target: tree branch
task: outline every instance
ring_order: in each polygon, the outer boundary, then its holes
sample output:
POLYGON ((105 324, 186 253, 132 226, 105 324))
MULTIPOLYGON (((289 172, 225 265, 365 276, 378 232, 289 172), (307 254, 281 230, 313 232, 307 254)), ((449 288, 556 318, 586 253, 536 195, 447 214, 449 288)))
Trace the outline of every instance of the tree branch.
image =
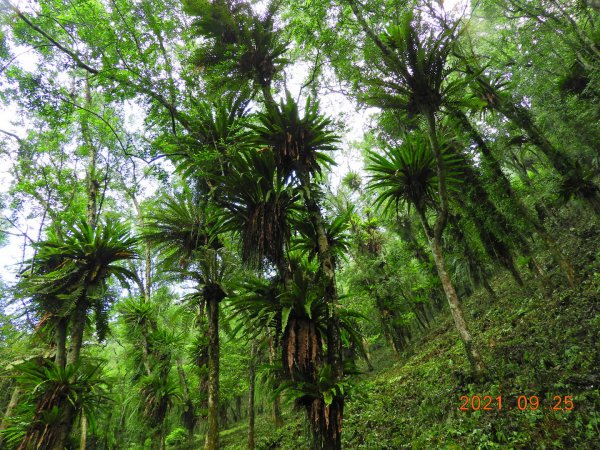
POLYGON ((76 66, 95 76, 99 75, 103 76, 112 81, 135 89, 138 93, 146 95, 166 108, 169 113, 189 132, 193 132, 193 127, 188 117, 182 113, 161 94, 154 91, 148 87, 131 81, 108 71, 103 71, 95 68, 83 61, 77 53, 63 45, 42 29, 36 25, 21 11, 8 0, 0 0, 0 2, 13 12, 25 23, 32 29, 42 36, 48 41, 62 52, 70 57, 76 66))

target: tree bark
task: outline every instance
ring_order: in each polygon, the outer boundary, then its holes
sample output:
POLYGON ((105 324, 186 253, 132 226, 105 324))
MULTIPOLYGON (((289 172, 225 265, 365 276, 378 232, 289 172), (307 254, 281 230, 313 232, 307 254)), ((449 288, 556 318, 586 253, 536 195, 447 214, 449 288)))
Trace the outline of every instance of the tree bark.
MULTIPOLYGON (((66 365, 74 365, 79 363, 86 321, 86 315, 88 306, 86 298, 82 295, 77 301, 76 307, 71 316, 71 343, 67 357, 66 365)), ((72 403, 66 402, 63 406, 62 416, 57 426, 56 439, 50 447, 53 450, 63 450, 67 442, 72 429, 76 413, 76 408, 72 403)))
POLYGON ((389 324, 387 315, 389 311, 385 308, 382 297, 374 292, 370 293, 374 296, 375 300, 375 305, 379 314, 380 322, 383 334, 392 350, 398 359, 400 355, 400 350, 396 344, 393 334, 395 334, 395 328, 389 324))
POLYGON ((212 298, 207 298, 208 332, 208 337, 209 341, 208 350, 208 423, 205 441, 205 450, 217 450, 219 447, 219 333, 219 300, 212 298))
MULTIPOLYGON (((87 222, 92 228, 96 227, 98 212, 98 192, 100 184, 96 178, 98 151, 92 140, 88 122, 87 114, 84 114, 81 119, 81 134, 84 142, 89 151, 88 164, 86 171, 87 197, 87 222)), ((86 79, 85 88, 85 103, 87 108, 91 110, 92 106, 92 100, 89 79, 86 79)))
MULTIPOLYGON (((600 189, 590 180, 582 179, 582 168, 578 163, 557 149, 543 134, 535 124, 529 110, 513 102, 512 98, 494 88, 483 76, 479 76, 475 79, 485 93, 487 103, 489 107, 498 111, 526 133, 530 141, 544 153, 551 165, 566 183, 584 187, 575 193, 589 204, 596 212, 600 212, 600 189)), ((467 71, 473 74, 474 70, 468 67, 467 71)))
POLYGON ((438 178, 438 190, 440 201, 440 206, 433 230, 429 226, 423 209, 419 207, 416 208, 430 242, 431 247, 438 274, 448 301, 454 322, 463 344, 473 372, 477 374, 483 374, 486 370, 483 360, 475 347, 464 316, 459 298, 447 272, 443 255, 441 242, 442 234, 447 222, 449 210, 449 202, 446 181, 446 170, 438 140, 434 111, 428 110, 423 111, 427 118, 432 149, 436 158, 438 178))
POLYGON ((181 357, 177 357, 176 362, 177 370, 183 397, 183 406, 185 409, 183 414, 184 420, 184 425, 188 432, 188 439, 192 440, 196 421, 196 417, 194 405, 191 399, 188 383, 183 366, 183 362, 181 357))
MULTIPOLYGON (((337 303, 338 297, 335 276, 335 265, 333 256, 330 248, 321 210, 317 202, 310 192, 310 182, 308 170, 304 167, 300 167, 297 172, 303 191, 304 202, 312 224, 316 231, 318 254, 321 272, 324 278, 325 301, 329 311, 326 329, 327 353, 327 362, 331 367, 333 381, 338 382, 343 378, 342 354, 342 348, 339 330, 339 318, 337 310, 337 303)), ((323 401, 313 404, 313 408, 322 407, 320 418, 327 417, 324 429, 319 421, 310 421, 314 431, 326 434, 320 437, 328 449, 333 450, 341 449, 341 442, 344 396, 337 394, 333 396, 332 403, 326 407, 323 401)))
POLYGON ((312 431, 312 448, 315 450, 336 450, 341 449, 341 428, 344 402, 338 402, 334 396, 331 404, 327 406, 322 398, 315 399, 308 408, 308 413, 312 431))
POLYGON ((67 318, 61 317, 58 321, 55 328, 55 341, 56 345, 55 364, 59 367, 64 368, 66 364, 66 349, 67 327, 67 318))
POLYGON ((78 299, 74 310, 71 317, 71 341, 68 355, 67 356, 67 364, 75 364, 79 362, 81 350, 83 342, 87 313, 88 305, 87 301, 83 295, 82 298, 78 299))
POLYGON ((150 352, 148 335, 149 335, 147 324, 143 324, 141 336, 142 340, 142 360, 145 371, 147 376, 151 376, 150 357, 150 352))
MULTIPOLYGON (((435 267, 435 264, 424 246, 420 243, 416 237, 416 232, 413 228, 410 216, 406 215, 403 219, 399 219, 398 224, 402 239, 409 244, 409 246, 417 259, 427 270, 434 278, 437 277, 437 271, 435 267)), ((443 307, 445 294, 442 287, 440 285, 436 285, 430 296, 432 303, 438 310, 443 307)))
POLYGON ((461 303, 449 276, 446 270, 444 258, 442 253, 441 244, 436 238, 431 239, 432 251, 440 279, 446 295, 450 309, 456 328, 463 343, 469 362, 474 373, 479 374, 485 372, 485 366, 479 352, 475 346, 464 316, 461 303))
MULTIPOLYGON (((0 424, 0 430, 6 429, 8 425, 10 416, 12 415, 18 403, 21 392, 19 386, 15 386, 9 402, 6 409, 5 413, 0 424)), ((2 443, 1 434, 0 436, 0 444, 2 443)))
POLYGON ((253 450, 255 446, 255 393, 256 371, 256 365, 257 347, 256 342, 253 341, 251 345, 251 351, 249 371, 249 395, 248 414, 249 420, 248 443, 248 449, 253 450))
POLYGON ((333 258, 331 254, 329 243, 320 207, 309 191, 310 182, 306 171, 303 175, 299 173, 299 177, 304 191, 304 201, 309 214, 310 219, 316 231, 317 237, 317 245, 321 270, 325 279, 325 300, 328 304, 329 310, 329 318, 327 328, 327 339, 328 351, 327 356, 328 362, 332 367, 336 376, 341 375, 341 343, 339 337, 339 320, 337 312, 337 291, 335 277, 335 266, 333 258))
POLYGON ((75 413, 74 407, 69 403, 65 403, 63 413, 61 420, 57 425, 56 440, 48 447, 52 450, 64 450, 70 434, 73 424, 73 420, 75 413))
POLYGON ((527 208, 515 192, 506 176, 502 170, 498 161, 494 156, 483 138, 470 122, 466 116, 462 111, 454 110, 452 114, 477 145, 481 152, 483 161, 492 174, 500 190, 510 201, 511 205, 515 207, 525 221, 530 224, 537 233, 541 236, 556 262, 558 263, 570 286, 574 286, 576 282, 575 272, 571 262, 559 249, 554 238, 550 234, 543 225, 527 208))
POLYGON ((87 419, 85 415, 86 414, 82 414, 81 419, 81 427, 80 446, 80 450, 85 450, 86 446, 87 436, 87 419))
POLYGON ((497 295, 489 283, 487 277, 484 277, 482 283, 490 298, 495 303, 498 299, 497 295))
MULTIPOLYGON (((273 420, 277 429, 283 426, 283 419, 281 415, 281 398, 278 393, 273 400, 273 420)), ((277 347, 275 342, 276 338, 272 336, 269 340, 269 362, 272 366, 276 360, 277 347)), ((279 381, 275 381, 274 390, 278 389, 279 385, 279 381)))

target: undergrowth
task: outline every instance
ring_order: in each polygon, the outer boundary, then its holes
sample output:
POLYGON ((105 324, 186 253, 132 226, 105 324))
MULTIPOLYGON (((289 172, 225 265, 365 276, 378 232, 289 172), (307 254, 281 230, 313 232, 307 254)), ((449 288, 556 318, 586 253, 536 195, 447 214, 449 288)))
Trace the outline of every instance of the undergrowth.
MULTIPOLYGON (((595 224, 584 222, 572 228, 562 246, 575 263, 579 281, 575 287, 568 287, 546 257, 549 281, 546 295, 518 288, 507 274, 500 274, 492 282, 500 300, 495 303, 488 300, 484 291, 465 299, 465 308, 472 317, 472 332, 484 354, 489 372, 485 379, 477 380, 470 376, 466 359, 449 314, 445 311, 426 334, 412 343, 405 356, 390 366, 390 351, 382 350, 383 356, 375 354, 375 370, 357 377, 345 407, 343 441, 346 449, 437 449, 550 448, 579 449, 596 448, 600 434, 599 354, 598 350, 600 319, 598 300, 600 296, 600 241, 595 224), (460 410, 462 396, 491 397, 490 410, 460 410), (540 406, 532 411, 536 396, 540 406), (503 404, 499 410, 497 399, 500 395, 503 404), (551 410, 556 405, 564 410, 551 410)), ((266 414, 257 416, 257 449, 308 449, 308 438, 301 413, 289 413, 285 427, 275 430, 266 414)), ((223 449, 246 449, 247 425, 237 424, 233 430, 222 432, 223 449)), ((528 279, 529 286, 535 286, 535 280, 528 279)))

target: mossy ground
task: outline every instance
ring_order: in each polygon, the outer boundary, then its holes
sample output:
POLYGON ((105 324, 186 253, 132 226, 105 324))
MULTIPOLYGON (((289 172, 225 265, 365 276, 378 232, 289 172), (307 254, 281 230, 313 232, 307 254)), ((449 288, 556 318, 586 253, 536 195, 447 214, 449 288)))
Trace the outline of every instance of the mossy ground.
MULTIPOLYGON (((578 275, 578 285, 569 288, 548 257, 540 254, 548 269, 547 296, 541 295, 534 279, 526 279, 531 291, 518 288, 508 274, 500 274, 491 283, 499 296, 498 302, 491 302, 483 290, 465 299, 465 309, 471 318, 472 332, 485 357, 490 372, 485 380, 475 380, 469 374, 467 361, 448 312, 443 312, 425 335, 413 342, 409 350, 398 361, 385 348, 374 355, 375 370, 356 379, 345 409, 343 442, 347 449, 396 449, 407 448, 428 449, 463 448, 467 449, 508 448, 538 449, 551 448, 580 449, 597 448, 600 441, 599 344, 600 316, 600 238, 597 224, 584 219, 570 227, 568 235, 561 240, 561 247, 575 263, 578 275), (496 400, 491 405, 492 411, 460 411, 461 396, 502 397, 502 409, 498 410, 496 400), (538 410, 517 408, 518 396, 536 396, 541 404, 538 410), (560 396, 564 407, 564 396, 571 396, 574 407, 571 411, 552 411, 551 407, 559 401, 554 396, 560 396)), ((266 414, 257 416, 257 448, 307 449, 307 434, 301 413, 288 412, 284 428, 275 430, 266 414)), ((247 424, 239 423, 221 433, 223 449, 246 449, 247 424)), ((568 223, 556 224, 564 230, 568 223)))

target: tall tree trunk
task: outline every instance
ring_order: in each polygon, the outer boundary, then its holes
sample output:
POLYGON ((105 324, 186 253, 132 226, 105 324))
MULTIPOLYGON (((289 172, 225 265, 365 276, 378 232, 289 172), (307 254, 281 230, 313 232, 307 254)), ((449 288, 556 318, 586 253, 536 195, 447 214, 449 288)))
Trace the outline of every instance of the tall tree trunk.
POLYGON ((561 268, 569 283, 572 287, 576 282, 576 278, 574 269, 571 262, 561 251, 558 247, 555 240, 542 224, 529 210, 517 195, 511 185, 510 182, 502 170, 498 161, 494 156, 483 138, 470 122, 467 117, 462 111, 456 110, 453 115, 477 145, 481 152, 482 158, 484 163, 491 172, 496 183, 501 193, 508 198, 512 206, 515 207, 525 221, 541 236, 545 243, 547 248, 561 268))
POLYGON ((482 283, 490 298, 495 303, 498 299, 497 295, 489 283, 487 277, 483 277, 482 283))
POLYGON ((87 436, 87 419, 85 414, 82 414, 81 419, 81 427, 80 446, 80 450, 85 450, 86 446, 87 436))
POLYGON ((150 376, 152 372, 150 365, 150 355, 149 334, 148 327, 145 323, 142 328, 141 336, 142 342, 142 362, 147 376, 150 376))
MULTIPOLYGON (((144 300, 149 302, 152 292, 152 263, 149 239, 144 239, 144 283, 140 286, 144 300)), ((121 174, 122 181, 122 185, 131 199, 135 208, 138 222, 142 228, 145 226, 145 220, 144 215, 134 190, 127 188, 125 181, 121 174)))
MULTIPOLYGON (((12 393, 10 400, 5 411, 4 415, 0 424, 0 431, 6 429, 8 425, 10 416, 12 415, 18 403, 21 392, 19 386, 15 386, 12 393)), ((2 443, 2 437, 0 434, 0 446, 2 443)))
MULTIPOLYGON (((486 100, 490 108, 495 109, 524 131, 532 143, 542 151, 558 174, 562 177, 565 183, 582 187, 575 194, 587 202, 596 212, 600 214, 600 189, 590 180, 582 179, 582 170, 578 162, 573 160, 555 147, 543 134, 535 124, 529 110, 517 104, 507 95, 496 90, 481 74, 475 79, 486 95, 486 100)), ((467 67, 468 72, 474 73, 474 69, 467 67)))
MULTIPOLYGON (((324 278, 325 298, 329 312, 326 329, 327 351, 327 362, 330 366, 332 371, 332 380, 338 382, 343 378, 342 355, 342 348, 339 330, 340 330, 337 308, 338 297, 335 276, 335 266, 328 239, 321 210, 316 200, 310 192, 310 181, 307 168, 300 168, 297 173, 304 193, 303 197, 310 220, 317 233, 317 246, 321 272, 324 278)), ((327 449, 334 450, 341 449, 341 442, 344 396, 337 394, 333 396, 332 403, 328 406, 322 401, 313 404, 313 408, 322 408, 320 417, 324 419, 325 428, 321 422, 312 421, 313 431, 316 425, 319 433, 326 433, 322 437, 327 449)))
POLYGON ((67 364, 75 364, 79 362, 83 340, 87 315, 88 303, 84 293, 78 300, 74 310, 71 316, 71 339, 69 351, 67 357, 67 364))
MULTIPOLYGON (((86 315, 88 306, 84 294, 78 299, 76 307, 71 316, 71 341, 66 363, 68 365, 74 365, 79 363, 85 328, 86 320, 86 315)), ((62 415, 57 426, 57 438, 51 448, 53 450, 63 450, 67 442, 72 429, 76 413, 76 408, 72 403, 68 402, 63 404, 62 415)))
MULTIPOLYGON (((281 412, 281 397, 279 394, 274 397, 273 402, 273 421, 277 429, 283 426, 283 420, 281 412)), ((275 363, 277 350, 276 341, 276 337, 271 337, 269 340, 269 362, 272 366, 275 363)), ((273 388, 275 390, 279 388, 279 381, 275 381, 273 388)))
POLYGON ((342 423, 343 415, 343 402, 336 402, 334 398, 331 404, 327 406, 322 398, 318 398, 313 401, 309 408, 308 413, 312 431, 312 448, 315 450, 330 450, 341 449, 341 427, 338 428, 334 425, 342 423))
POLYGON ((441 241, 443 231, 447 223, 449 211, 449 202, 446 181, 446 170, 445 165, 437 137, 437 133, 435 115, 433 110, 424 110, 428 123, 429 135, 433 152, 436 158, 438 179, 438 190, 440 201, 440 209, 432 231, 429 226, 423 208, 416 208, 430 242, 431 247, 439 277, 446 295, 457 330, 464 345, 467 356, 474 373, 481 374, 486 370, 482 359, 474 344, 463 313, 461 303, 455 289, 447 272, 443 255, 441 241))
POLYGON ((474 223, 485 251, 491 259, 495 259, 508 270, 519 285, 523 287, 523 282, 514 261, 513 248, 518 246, 523 254, 529 256, 532 252, 529 243, 521 231, 516 228, 495 205, 491 200, 487 192, 481 183, 478 176, 469 166, 465 164, 465 183, 471 186, 472 190, 467 191, 470 198, 468 202, 457 196, 456 200, 460 207, 471 219, 474 223), (513 241, 509 247, 507 240, 513 241), (492 226, 487 224, 491 222, 492 226))
POLYGON ((217 450, 219 447, 219 300, 213 296, 206 298, 208 321, 208 421, 204 450, 217 450))
POLYGON ((183 409, 184 407, 183 418, 183 423, 188 433, 188 438, 190 442, 193 437, 196 421, 196 416, 194 404, 191 398, 187 380, 183 366, 183 362, 180 356, 176 360, 177 371, 182 391, 183 409))
MULTIPOLYGON (((452 232, 456 240, 463 243, 462 247, 463 255, 467 262, 471 266, 471 270, 477 270, 477 266, 482 265, 483 267, 483 262, 479 260, 478 256, 470 247, 460 225, 459 217, 456 215, 452 215, 451 218, 453 226, 450 231, 452 232)), ((487 281, 488 275, 485 271, 481 271, 477 280, 483 285, 493 301, 497 300, 495 293, 487 281)))
POLYGON ((466 354, 474 373, 479 374, 485 372, 485 366, 481 357, 477 349, 474 344, 472 337, 467 325, 461 303, 449 276, 446 270, 444 258, 442 252, 441 242, 434 237, 431 242, 432 246, 432 251, 441 282, 447 297, 453 319, 457 330, 465 348, 466 354))
POLYGON ((375 305, 379 314, 380 322, 384 336, 395 355, 398 359, 400 355, 400 350, 397 345, 393 335, 395 331, 394 327, 389 324, 387 315, 389 311, 384 307, 384 302, 380 295, 375 292, 371 291, 371 294, 374 295, 375 301, 375 305))
MULTIPOLYGON (((290 290, 292 285, 292 275, 290 265, 286 258, 282 257, 277 261, 276 265, 283 282, 283 287, 286 292, 290 290)), ((277 359, 277 355, 279 344, 278 339, 283 330, 277 329, 269 339, 269 364, 273 365, 277 359)), ((283 421, 281 409, 281 395, 278 394, 273 398, 272 411, 273 420, 276 428, 282 427, 284 423, 283 421)), ((276 379, 273 384, 273 389, 276 390, 280 387, 280 381, 276 379)), ((284 250, 279 253, 284 256, 284 250)))
MULTIPOLYGON (((57 425, 56 438, 54 442, 48 446, 50 450, 64 450, 70 434, 72 428, 75 411, 71 403, 66 403, 63 408, 62 415, 61 419, 57 425)), ((26 446, 21 450, 29 450, 26 446)))
MULTIPOLYGON (((321 211, 317 202, 310 192, 310 174, 308 168, 297 160, 297 174, 303 193, 303 197, 310 220, 317 233, 317 244, 320 270, 324 280, 325 300, 329 311, 327 323, 327 362, 331 367, 333 380, 340 381, 343 375, 341 339, 339 333, 339 319, 337 309, 337 293, 335 277, 335 265, 329 246, 321 211)), ((327 448, 331 450, 341 449, 341 436, 344 399, 343 395, 335 395, 332 404, 326 407, 322 399, 319 403, 321 409, 318 417, 324 418, 328 416, 325 429, 317 423, 311 421, 312 430, 319 434, 326 433, 322 442, 327 442, 327 448)), ((271 93, 271 79, 253 80, 260 85, 267 108, 278 107, 271 93)))
POLYGON ((55 341, 56 345, 55 364, 59 367, 64 368, 66 364, 66 348, 67 328, 68 322, 67 318, 62 317, 58 321, 55 328, 55 341))
MULTIPOLYGON (((98 197, 100 184, 96 178, 97 172, 98 149, 94 144, 90 130, 87 114, 83 114, 81 121, 81 133, 83 141, 88 150, 88 163, 86 171, 87 197, 87 222, 92 228, 96 227, 98 211, 98 197)), ((93 109, 89 79, 86 79, 85 90, 85 103, 88 110, 93 109)))
POLYGON ((367 365, 368 371, 371 372, 374 370, 371 360, 370 346, 369 343, 365 337, 362 337, 362 343, 365 350, 366 361, 367 365))
POLYGON ((251 345, 251 350, 249 372, 249 394, 248 415, 249 419, 248 442, 248 449, 253 450, 255 446, 255 394, 256 372, 257 345, 254 340, 251 345))
MULTIPOLYGON (((426 249, 416 237, 416 232, 413 228, 411 219, 408 215, 398 219, 398 228, 402 238, 409 246, 417 259, 427 270, 434 278, 437 277, 437 271, 435 265, 426 249)), ((438 310, 442 308, 445 303, 444 300, 445 294, 441 285, 435 285, 434 290, 431 292, 430 297, 432 303, 438 310)))

